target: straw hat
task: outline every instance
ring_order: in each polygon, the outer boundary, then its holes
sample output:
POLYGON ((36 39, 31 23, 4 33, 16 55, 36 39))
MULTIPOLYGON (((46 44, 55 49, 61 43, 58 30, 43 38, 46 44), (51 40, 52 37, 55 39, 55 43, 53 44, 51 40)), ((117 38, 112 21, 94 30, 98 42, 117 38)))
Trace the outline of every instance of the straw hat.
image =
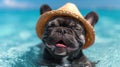
POLYGON ((87 48, 93 44, 95 39, 95 35, 93 27, 89 22, 85 19, 84 18, 81 14, 76 6, 72 3, 68 3, 66 4, 57 10, 54 10, 46 12, 43 14, 42 14, 37 23, 36 27, 36 31, 39 38, 42 38, 42 33, 43 35, 45 25, 49 19, 50 20, 52 17, 61 16, 65 16, 72 17, 80 21, 83 25, 85 29, 86 34, 85 35, 85 43, 83 47, 81 48, 83 49, 87 48))

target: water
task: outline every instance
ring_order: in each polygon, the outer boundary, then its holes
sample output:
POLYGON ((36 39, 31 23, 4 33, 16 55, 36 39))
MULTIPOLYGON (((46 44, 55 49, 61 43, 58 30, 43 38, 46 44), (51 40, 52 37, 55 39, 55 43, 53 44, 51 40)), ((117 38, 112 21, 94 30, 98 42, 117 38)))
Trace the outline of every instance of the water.
MULTIPOLYGON (((40 53, 39 55, 40 49, 35 46, 42 41, 37 37, 35 29, 35 26, 39 16, 39 10, 0 10, 0 47, 0 67, 38 67, 40 55, 40 53)), ((119 67, 120 61, 120 50, 119 52, 120 44, 119 42, 120 38, 120 18, 119 20, 120 14, 120 10, 104 10, 100 9, 102 10, 94 10, 97 12, 99 16, 99 20, 96 26, 95 27, 96 35, 96 39, 94 45, 89 48, 84 50, 85 55, 92 61, 100 61, 97 65, 97 67, 119 67)), ((91 10, 81 10, 81 11, 83 14, 84 15, 91 10)))

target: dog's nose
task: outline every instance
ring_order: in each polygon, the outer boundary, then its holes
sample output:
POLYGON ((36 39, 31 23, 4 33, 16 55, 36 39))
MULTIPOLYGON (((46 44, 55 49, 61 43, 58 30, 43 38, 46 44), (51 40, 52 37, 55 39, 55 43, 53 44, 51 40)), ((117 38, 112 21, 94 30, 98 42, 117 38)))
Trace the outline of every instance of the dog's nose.
POLYGON ((61 28, 59 28, 55 31, 62 34, 66 34, 67 33, 68 34, 69 33, 67 29, 61 28))

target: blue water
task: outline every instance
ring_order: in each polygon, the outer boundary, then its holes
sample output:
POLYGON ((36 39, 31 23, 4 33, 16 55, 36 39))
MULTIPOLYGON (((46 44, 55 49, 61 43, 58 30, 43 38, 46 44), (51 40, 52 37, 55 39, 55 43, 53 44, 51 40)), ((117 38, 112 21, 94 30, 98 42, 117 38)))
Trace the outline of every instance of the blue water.
MULTIPOLYGON (((0 67, 37 67, 39 66, 39 62, 40 54, 39 55, 40 49, 35 46, 42 41, 38 38, 36 34, 35 27, 37 21, 39 17, 39 10, 0 10, 0 67)), ((120 39, 120 10, 108 10, 101 9, 97 10, 94 10, 98 13, 99 17, 99 20, 96 26, 95 27, 96 35, 96 39, 94 45, 89 48, 84 50, 85 55, 92 61, 100 61, 97 65, 97 67, 119 67, 120 61, 120 41, 119 43, 120 39)), ((84 15, 91 10, 81 10, 82 14, 84 15)))

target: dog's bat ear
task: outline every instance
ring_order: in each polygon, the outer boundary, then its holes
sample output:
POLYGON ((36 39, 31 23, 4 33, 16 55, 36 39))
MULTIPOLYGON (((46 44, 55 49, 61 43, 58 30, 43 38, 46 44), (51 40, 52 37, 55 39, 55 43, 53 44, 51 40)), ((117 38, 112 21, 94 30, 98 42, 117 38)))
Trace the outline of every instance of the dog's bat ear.
POLYGON ((85 17, 86 20, 93 26, 97 23, 98 19, 98 15, 94 12, 92 11, 93 12, 88 13, 85 17))
POLYGON ((42 14, 48 11, 51 11, 52 10, 50 6, 46 4, 43 4, 40 8, 40 14, 42 14))

